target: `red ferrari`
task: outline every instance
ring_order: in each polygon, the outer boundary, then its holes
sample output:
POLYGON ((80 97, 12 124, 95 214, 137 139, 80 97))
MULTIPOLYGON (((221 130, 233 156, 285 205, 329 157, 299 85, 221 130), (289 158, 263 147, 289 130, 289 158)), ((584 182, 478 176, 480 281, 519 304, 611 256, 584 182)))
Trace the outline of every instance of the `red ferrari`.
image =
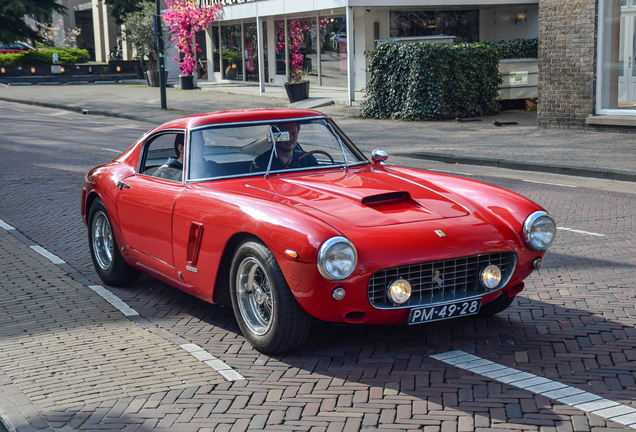
POLYGON ((535 203, 515 193, 491 185, 452 176, 387 165, 387 153, 376 149, 370 162, 331 119, 314 110, 262 109, 201 114, 173 120, 148 132, 112 162, 93 168, 86 176, 83 186, 81 212, 88 229, 90 249, 96 272, 107 285, 131 284, 142 271, 210 303, 231 303, 243 336, 258 350, 267 354, 287 351, 301 346, 307 337, 311 316, 324 321, 373 324, 417 324, 471 315, 489 316, 505 310, 524 287, 523 280, 542 265, 544 254, 555 238, 556 226, 551 216, 535 203))
POLYGON ((25 43, 21 42, 16 42, 7 44, 3 43, 0 43, 0 54, 13 53, 17 53, 27 51, 35 50, 37 49, 25 43))

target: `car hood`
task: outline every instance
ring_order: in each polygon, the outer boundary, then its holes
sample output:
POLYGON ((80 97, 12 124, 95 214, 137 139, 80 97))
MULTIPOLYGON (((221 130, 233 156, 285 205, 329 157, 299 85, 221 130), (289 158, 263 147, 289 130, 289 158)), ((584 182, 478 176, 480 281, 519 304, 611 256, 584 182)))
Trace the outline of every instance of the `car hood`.
POLYGON ((343 171, 288 177, 273 177, 246 182, 245 186, 288 199, 308 206, 337 218, 349 225, 359 227, 373 227, 468 216, 470 211, 453 199, 453 194, 421 179, 416 182, 401 174, 382 171, 365 170, 357 172, 343 171))

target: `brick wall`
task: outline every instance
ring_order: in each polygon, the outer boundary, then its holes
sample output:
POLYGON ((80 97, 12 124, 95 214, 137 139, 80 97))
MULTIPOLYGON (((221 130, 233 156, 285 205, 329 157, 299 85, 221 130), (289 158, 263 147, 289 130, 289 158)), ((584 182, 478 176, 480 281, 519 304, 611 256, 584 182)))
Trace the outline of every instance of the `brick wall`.
POLYGON ((585 119, 595 113, 595 94, 597 13, 598 9, 597 0, 539 0, 539 35, 538 86, 539 102, 537 116, 537 123, 540 128, 586 128, 585 119))

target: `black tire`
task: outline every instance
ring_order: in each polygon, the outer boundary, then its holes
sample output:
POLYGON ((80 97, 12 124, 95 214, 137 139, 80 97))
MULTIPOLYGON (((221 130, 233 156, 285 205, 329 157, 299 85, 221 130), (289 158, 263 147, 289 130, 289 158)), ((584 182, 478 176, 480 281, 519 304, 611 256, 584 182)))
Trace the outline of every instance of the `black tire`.
POLYGON ((243 336, 257 350, 266 354, 275 354, 290 351, 300 347, 306 339, 310 329, 310 317, 297 302, 287 284, 280 268, 270 250, 262 243, 252 240, 246 240, 238 246, 234 255, 230 271, 230 292, 234 313, 243 336))
POLYGON ((138 279, 140 272, 127 264, 120 253, 119 248, 113 235, 109 217, 102 200, 98 198, 92 204, 88 216, 88 237, 91 256, 96 272, 102 281, 106 284, 112 286, 128 285, 133 283, 138 279))
POLYGON ((477 316, 485 317, 489 317, 502 312, 509 307, 516 296, 510 297, 506 293, 502 293, 499 297, 489 303, 481 308, 477 316))

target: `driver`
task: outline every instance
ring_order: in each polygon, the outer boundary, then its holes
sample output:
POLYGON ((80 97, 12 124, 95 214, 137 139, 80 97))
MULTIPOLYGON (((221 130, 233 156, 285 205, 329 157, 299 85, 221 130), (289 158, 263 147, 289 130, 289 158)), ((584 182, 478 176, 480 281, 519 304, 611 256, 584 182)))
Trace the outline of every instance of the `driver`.
MULTIPOLYGON (((289 168, 303 168, 318 165, 318 163, 314 156, 310 154, 300 159, 306 153, 297 147, 297 141, 300 128, 299 124, 295 122, 277 124, 278 129, 282 132, 289 132, 289 141, 276 141, 276 154, 272 161, 270 169, 272 171, 281 170, 289 168)), ((265 172, 267 168, 272 150, 268 150, 253 160, 250 168, 250 172, 265 172)))

